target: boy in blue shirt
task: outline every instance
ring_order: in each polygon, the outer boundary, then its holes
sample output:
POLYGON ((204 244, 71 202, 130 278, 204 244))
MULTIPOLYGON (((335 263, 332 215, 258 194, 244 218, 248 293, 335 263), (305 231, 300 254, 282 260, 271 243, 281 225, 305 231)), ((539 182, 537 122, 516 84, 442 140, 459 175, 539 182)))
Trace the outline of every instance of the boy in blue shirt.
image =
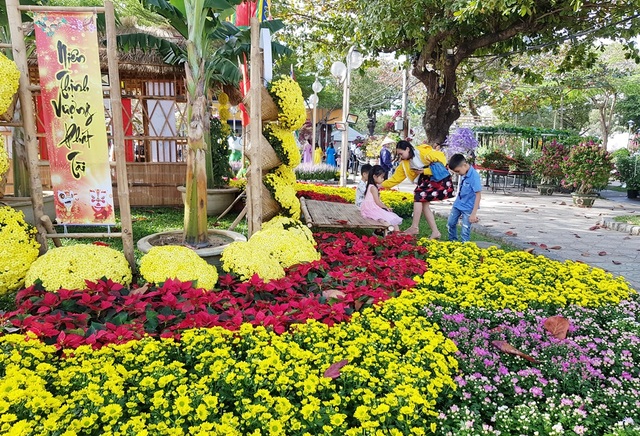
POLYGON ((477 214, 479 207, 481 196, 482 185, 480 177, 478 173, 466 160, 462 154, 454 154, 449 161, 449 169, 460 176, 460 185, 457 197, 455 200, 448 219, 448 235, 450 241, 457 241, 457 222, 462 219, 461 241, 466 242, 470 241, 471 224, 479 221, 477 214))

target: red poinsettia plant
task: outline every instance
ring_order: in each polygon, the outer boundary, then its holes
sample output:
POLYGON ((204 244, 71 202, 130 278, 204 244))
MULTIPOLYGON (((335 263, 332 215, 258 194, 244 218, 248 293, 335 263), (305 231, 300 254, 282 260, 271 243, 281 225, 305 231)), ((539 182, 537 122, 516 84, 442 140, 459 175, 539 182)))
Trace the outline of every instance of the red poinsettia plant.
POLYGON ((99 348, 105 344, 122 343, 148 336, 179 339, 183 329, 219 326, 232 330, 238 329, 242 323, 266 326, 281 334, 295 323, 303 323, 308 319, 315 319, 330 325, 348 320, 352 313, 397 295, 403 290, 412 288, 415 284, 412 278, 426 271, 426 249, 416 246, 411 237, 396 234, 383 238, 356 235, 352 233, 320 233, 315 235, 322 258, 318 261, 291 267, 284 278, 267 282, 256 276, 247 282, 241 282, 232 275, 221 275, 218 289, 208 292, 193 287, 191 282, 168 280, 159 287, 145 286, 129 289, 109 280, 88 283, 85 291, 60 290, 56 293, 48 292, 36 285, 20 291, 17 296, 17 310, 0 316, 0 323, 9 332, 32 332, 46 343, 63 348, 73 348, 86 344, 99 348))

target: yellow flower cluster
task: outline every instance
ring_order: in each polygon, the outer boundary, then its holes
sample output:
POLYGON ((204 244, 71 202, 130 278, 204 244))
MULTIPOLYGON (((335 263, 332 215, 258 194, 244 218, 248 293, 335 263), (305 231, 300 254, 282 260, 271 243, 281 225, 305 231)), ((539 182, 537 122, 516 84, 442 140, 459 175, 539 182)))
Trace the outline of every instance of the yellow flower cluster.
POLYGON ((19 289, 24 283, 24 279, 33 262, 38 258, 40 245, 35 239, 36 229, 24 221, 24 215, 21 211, 17 211, 8 206, 2 206, 0 210, 0 251, 0 295, 19 289))
POLYGON ((291 77, 283 75, 279 78, 272 81, 267 88, 269 92, 279 109, 278 122, 283 129, 292 131, 301 128, 306 121, 307 115, 301 88, 291 77))
POLYGON ((191 249, 183 246, 158 246, 150 249, 149 252, 142 257, 140 263, 140 274, 147 282, 159 284, 169 279, 177 279, 183 282, 193 281, 197 281, 197 287, 209 290, 213 289, 218 280, 218 274, 216 268, 208 263, 191 249))
POLYGON ((5 148, 5 144, 4 135, 0 134, 0 178, 4 176, 4 174, 8 172, 9 168, 9 157, 7 152, 5 148))
POLYGON ((246 189, 247 180, 246 178, 242 178, 240 179, 233 179, 229 180, 229 186, 232 187, 242 190, 246 189))
POLYGON ((95 281, 104 278, 110 279, 114 282, 127 286, 131 283, 132 277, 131 270, 127 261, 122 253, 109 247, 94 245, 79 244, 55 248, 50 250, 34 262, 27 273, 24 285, 29 286, 40 280, 44 288, 51 292, 59 289, 78 290, 85 289, 85 280, 95 281))
POLYGON ((219 105, 218 109, 220 121, 222 125, 222 131, 223 137, 229 136, 231 133, 231 128, 227 122, 230 118, 229 99, 228 95, 224 92, 220 92, 217 97, 219 105))
POLYGON ((453 379, 458 371, 454 343, 443 335, 439 328, 417 313, 419 301, 400 297, 376 310, 370 308, 354 315, 351 322, 330 327, 315 321, 293 327, 293 332, 280 335, 245 323, 237 332, 216 328, 184 331, 180 342, 148 338, 94 350, 85 345, 61 357, 54 347, 20 335, 0 336, 0 417, 0 430, 3 434, 118 435, 264 435, 390 435, 425 434, 424 429, 436 431, 436 403, 455 387, 453 379), (333 364, 347 359, 336 380, 324 376, 325 371, 333 364))
POLYGON ((271 123, 265 125, 263 129, 263 134, 267 140, 272 146, 283 164, 293 168, 297 167, 301 161, 301 156, 293 132, 282 128, 276 124, 271 123))
POLYGON ((222 253, 221 260, 224 271, 236 273, 242 280, 249 280, 255 273, 265 281, 285 277, 284 269, 300 263, 311 262, 320 259, 320 253, 315 249, 316 243, 309 229, 296 219, 287 218, 278 216, 263 225, 263 229, 257 232, 246 242, 233 242, 222 253))
POLYGON ((0 83, 0 115, 5 113, 13 101, 13 98, 17 91, 19 86, 20 73, 15 63, 9 59, 0 51, 0 76, 3 79, 0 83))
POLYGON ((522 251, 506 252, 497 248, 481 249, 474 244, 438 242, 422 239, 420 243, 428 248, 428 271, 416 280, 416 288, 427 295, 430 301, 442 304, 452 304, 462 307, 481 307, 493 309, 509 308, 522 311, 528 307, 577 305, 585 307, 596 307, 609 304, 617 304, 634 293, 622 277, 615 278, 604 270, 572 261, 558 262, 542 256, 535 256, 522 251))
MULTIPOLYGON (((323 194, 337 195, 352 203, 355 203, 355 190, 352 188, 323 185, 300 183, 295 184, 296 191, 311 191, 323 194)), ((380 190, 381 200, 395 210, 396 206, 408 202, 412 204, 413 202, 413 197, 411 193, 397 191, 395 190, 380 190)))
POLYGON ((295 172, 290 166, 282 165, 263 177, 264 184, 271 193, 282 208, 282 212, 285 216, 300 219, 301 209, 300 202, 296 195, 295 184, 295 172))

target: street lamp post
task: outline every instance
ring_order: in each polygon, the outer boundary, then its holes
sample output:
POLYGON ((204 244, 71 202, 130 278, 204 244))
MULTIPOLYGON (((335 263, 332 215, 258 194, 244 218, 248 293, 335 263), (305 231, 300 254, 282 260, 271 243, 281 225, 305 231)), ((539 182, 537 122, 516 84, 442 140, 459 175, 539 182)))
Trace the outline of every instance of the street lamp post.
POLYGON ((363 61, 363 56, 353 45, 349 50, 346 59, 347 65, 339 61, 334 62, 331 67, 331 74, 343 82, 343 121, 345 129, 342 134, 342 138, 340 162, 340 187, 346 186, 347 177, 348 145, 348 134, 349 126, 348 122, 351 70, 359 68, 363 61))
POLYGON ((317 93, 318 94, 323 88, 323 87, 316 74, 316 79, 312 85, 312 89, 315 93, 308 98, 313 107, 312 118, 312 147, 315 151, 316 141, 316 112, 319 100, 317 93))

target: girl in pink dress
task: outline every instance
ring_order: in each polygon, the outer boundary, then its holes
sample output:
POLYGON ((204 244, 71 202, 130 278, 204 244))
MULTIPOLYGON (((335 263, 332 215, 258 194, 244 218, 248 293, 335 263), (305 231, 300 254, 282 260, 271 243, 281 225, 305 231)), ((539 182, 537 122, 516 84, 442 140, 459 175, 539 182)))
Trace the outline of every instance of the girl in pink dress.
POLYGON ((378 186, 384 182, 386 171, 379 165, 374 165, 369 174, 365 197, 360 207, 362 216, 368 218, 387 223, 393 227, 395 231, 399 231, 399 226, 402 222, 402 218, 396 214, 380 200, 379 190, 378 186))

